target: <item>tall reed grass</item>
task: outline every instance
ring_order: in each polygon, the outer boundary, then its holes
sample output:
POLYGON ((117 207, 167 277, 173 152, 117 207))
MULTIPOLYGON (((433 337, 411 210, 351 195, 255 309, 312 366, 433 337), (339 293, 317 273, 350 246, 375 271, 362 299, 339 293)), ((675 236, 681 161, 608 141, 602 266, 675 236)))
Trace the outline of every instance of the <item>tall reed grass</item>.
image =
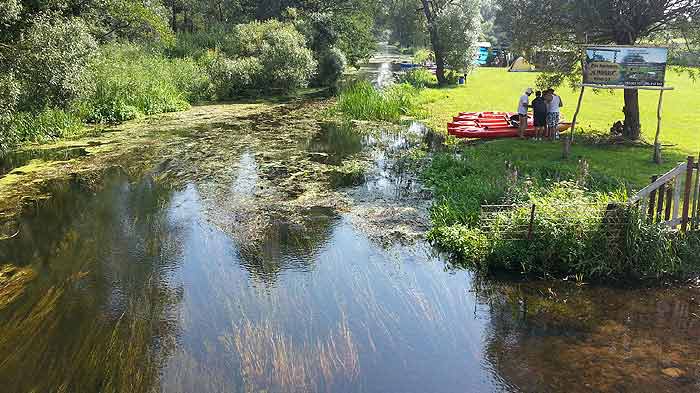
POLYGON ((193 59, 169 59, 159 54, 146 52, 143 48, 132 45, 114 45, 102 48, 101 54, 90 66, 89 80, 92 85, 78 105, 86 120, 90 122, 119 122, 145 115, 179 111, 189 108, 190 103, 209 98, 209 76, 193 59))
POLYGON ((347 117, 357 120, 371 120, 378 121, 399 122, 403 116, 411 115, 417 109, 417 90, 409 84, 398 84, 390 86, 383 90, 375 89, 370 82, 365 81, 361 81, 352 84, 341 92, 338 102, 338 109, 347 117))

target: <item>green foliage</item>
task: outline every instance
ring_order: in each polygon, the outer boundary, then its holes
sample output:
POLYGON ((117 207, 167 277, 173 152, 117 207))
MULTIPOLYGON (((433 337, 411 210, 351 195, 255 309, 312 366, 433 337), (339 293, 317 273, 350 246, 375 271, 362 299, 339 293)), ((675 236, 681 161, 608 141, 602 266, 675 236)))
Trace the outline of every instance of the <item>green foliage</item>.
POLYGON ((20 2, 16 0, 0 0, 0 26, 12 23, 16 21, 20 16, 22 10, 22 6, 20 2))
POLYGON ((69 102, 80 95, 84 86, 85 65, 92 57, 96 50, 96 43, 90 34, 88 26, 79 18, 62 19, 49 14, 43 14, 35 18, 19 43, 14 59, 17 63, 16 68, 23 84, 27 86, 20 100, 20 107, 24 110, 40 110, 46 107, 66 106, 69 102))
POLYGON ((700 244, 697 234, 679 235, 661 226, 648 223, 634 211, 627 209, 625 192, 620 192, 619 182, 599 173, 589 173, 587 163, 574 168, 557 163, 534 160, 519 161, 517 156, 502 154, 482 146, 463 149, 460 154, 437 153, 423 174, 426 184, 433 188, 436 200, 431 210, 432 228, 428 236, 435 244, 455 255, 460 262, 487 272, 510 271, 529 275, 578 276, 589 279, 652 278, 671 276, 683 276, 700 271, 700 244), (488 233, 482 230, 481 205, 502 203, 522 206, 496 213, 488 222, 488 233), (533 203, 536 207, 531 240, 527 240, 533 203), (509 158, 514 166, 507 166, 504 160, 509 158))
POLYGON ((339 40, 336 47, 344 53, 349 64, 357 67, 363 60, 369 59, 376 50, 376 40, 372 32, 374 21, 372 14, 360 13, 348 16, 341 16, 338 20, 339 40))
POLYGON ((233 60, 219 54, 213 53, 214 58, 208 65, 208 71, 218 99, 228 100, 233 99, 249 90, 256 88, 263 83, 262 76, 264 73, 264 67, 260 60, 256 57, 246 57, 233 60))
POLYGON ((316 83, 320 86, 325 86, 336 87, 343 74, 347 64, 346 58, 342 51, 336 48, 331 48, 322 52, 318 56, 318 69, 316 77, 316 83))
POLYGON ((44 142, 63 137, 78 135, 84 128, 81 117, 73 113, 58 109, 48 109, 37 113, 19 112, 13 116, 9 129, 17 141, 28 142, 44 142))
POLYGON ((480 34, 480 17, 479 2, 471 0, 461 0, 456 2, 449 2, 437 13, 435 22, 439 36, 440 51, 449 67, 455 71, 466 72, 472 68, 477 39, 480 34))
POLYGON ((413 62, 417 64, 422 64, 429 61, 434 61, 435 59, 434 54, 431 50, 425 49, 419 49, 413 56, 413 62))
POLYGON ((234 43, 225 54, 235 59, 244 60, 246 65, 257 61, 262 67, 259 74, 251 77, 256 83, 250 87, 262 90, 276 90, 289 91, 306 87, 315 71, 316 64, 311 51, 306 46, 305 38, 290 24, 272 20, 264 22, 254 22, 234 27, 234 43))
POLYGON ((183 110, 189 108, 189 103, 210 97, 208 75, 192 59, 168 59, 159 55, 148 53, 134 45, 114 45, 105 47, 98 58, 90 64, 90 79, 95 88, 91 93, 83 97, 78 105, 88 122, 119 122, 135 118, 140 115, 146 115, 183 110))
POLYGON ((639 212, 626 206, 619 198, 606 194, 587 192, 571 183, 559 183, 550 188, 533 193, 522 207, 497 213, 488 233, 459 224, 437 228, 431 232, 431 238, 443 247, 459 256, 461 261, 484 271, 512 271, 528 275, 565 277, 574 276, 586 279, 607 280, 630 279, 655 279, 667 277, 683 277, 700 272, 700 237, 698 233, 679 234, 662 225, 647 222, 639 212), (532 222, 532 238, 526 239, 531 217, 531 203, 536 206, 535 218, 532 222))
POLYGON ((399 82, 409 84, 419 89, 425 88, 431 86, 436 85, 437 81, 434 75, 429 71, 425 69, 421 68, 417 68, 409 71, 399 76, 399 82))
POLYGON ((402 116, 411 114, 416 109, 416 102, 417 90, 410 85, 405 84, 393 85, 382 91, 375 89, 370 82, 362 81, 353 84, 346 88, 341 94, 338 100, 338 109, 346 116, 358 120, 372 120, 398 122, 402 116))

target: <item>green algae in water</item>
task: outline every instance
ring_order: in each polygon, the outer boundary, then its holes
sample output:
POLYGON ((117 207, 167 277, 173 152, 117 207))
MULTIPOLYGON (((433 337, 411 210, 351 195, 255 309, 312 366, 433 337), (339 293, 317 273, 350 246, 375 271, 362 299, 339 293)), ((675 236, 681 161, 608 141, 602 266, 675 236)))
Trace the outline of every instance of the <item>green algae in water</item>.
POLYGON ((15 169, 26 165, 34 160, 51 161, 66 161, 88 155, 87 151, 83 148, 57 148, 55 149, 40 149, 26 150, 9 153, 0 157, 0 177, 11 172, 15 169))

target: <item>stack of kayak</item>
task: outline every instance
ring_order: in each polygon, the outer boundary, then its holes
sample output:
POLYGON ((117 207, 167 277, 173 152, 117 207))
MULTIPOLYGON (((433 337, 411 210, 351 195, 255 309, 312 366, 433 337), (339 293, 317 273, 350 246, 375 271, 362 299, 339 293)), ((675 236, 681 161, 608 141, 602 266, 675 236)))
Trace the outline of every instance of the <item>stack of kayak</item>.
MULTIPOLYGON (((518 119, 518 114, 509 112, 464 112, 453 118, 453 122, 448 123, 448 133, 459 138, 472 138, 489 139, 513 137, 517 137, 519 128, 518 119)), ((526 130, 525 136, 535 136, 536 133, 532 116, 528 116, 528 124, 526 130)), ((562 132, 570 128, 571 124, 562 122, 559 125, 559 131, 562 132)))

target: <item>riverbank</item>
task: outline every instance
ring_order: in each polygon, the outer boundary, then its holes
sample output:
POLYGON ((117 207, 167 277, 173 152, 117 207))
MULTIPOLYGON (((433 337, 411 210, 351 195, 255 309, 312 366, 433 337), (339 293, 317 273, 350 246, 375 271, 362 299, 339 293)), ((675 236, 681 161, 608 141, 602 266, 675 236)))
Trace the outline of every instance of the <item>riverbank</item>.
MULTIPOLYGON (((611 123, 616 119, 609 109, 621 103, 621 97, 606 93, 590 93, 581 115, 583 133, 572 147, 572 157, 563 160, 561 143, 536 141, 504 140, 470 143, 453 140, 448 151, 435 153, 424 171, 424 179, 435 191, 435 203, 431 211, 433 226, 429 237, 439 246, 449 251, 469 266, 486 271, 507 270, 529 275, 563 277, 567 276, 598 280, 653 279, 668 277, 693 277, 700 272, 700 261, 693 257, 698 251, 696 235, 677 236, 655 225, 647 224, 630 211, 624 220, 626 238, 612 240, 600 231, 604 226, 602 213, 610 203, 625 204, 627 197, 649 184, 651 176, 664 173, 681 162, 700 142, 691 136, 686 122, 689 114, 667 102, 664 141, 673 141, 677 145, 664 150, 665 164, 657 165, 651 161, 652 147, 608 143, 602 135, 605 122, 611 123), (491 216, 485 216, 481 205, 504 205, 538 205, 538 213, 532 221, 529 212, 504 212, 491 216), (530 220, 534 226, 529 241, 520 240, 517 234, 530 220), (499 228, 491 228, 495 219, 499 228)), ((419 108, 427 113, 427 123, 441 133, 452 116, 461 111, 510 110, 507 99, 518 96, 520 87, 534 84, 535 74, 508 73, 503 69, 477 69, 468 80, 466 86, 443 89, 429 88, 420 91, 419 108)), ((683 85, 676 93, 675 100, 700 100, 687 77, 674 75, 669 82, 683 85)), ((642 111, 650 112, 651 96, 642 95, 642 111)), ((562 90, 565 102, 573 102, 573 92, 562 90)))
POLYGON ((618 391, 647 386, 650 391, 695 392, 700 373, 696 360, 700 356, 697 282, 674 287, 626 288, 585 285, 575 281, 497 280, 454 264, 425 241, 432 194, 416 176, 440 142, 417 123, 400 125, 324 120, 330 100, 204 106, 127 124, 81 142, 77 152, 36 161, 44 175, 53 172, 57 181, 37 179, 14 170, 15 186, 39 182, 47 198, 24 202, 16 237, 0 241, 0 385, 12 391, 49 391, 58 385, 72 391, 136 392, 258 391, 293 392, 304 391, 427 392, 618 391))

